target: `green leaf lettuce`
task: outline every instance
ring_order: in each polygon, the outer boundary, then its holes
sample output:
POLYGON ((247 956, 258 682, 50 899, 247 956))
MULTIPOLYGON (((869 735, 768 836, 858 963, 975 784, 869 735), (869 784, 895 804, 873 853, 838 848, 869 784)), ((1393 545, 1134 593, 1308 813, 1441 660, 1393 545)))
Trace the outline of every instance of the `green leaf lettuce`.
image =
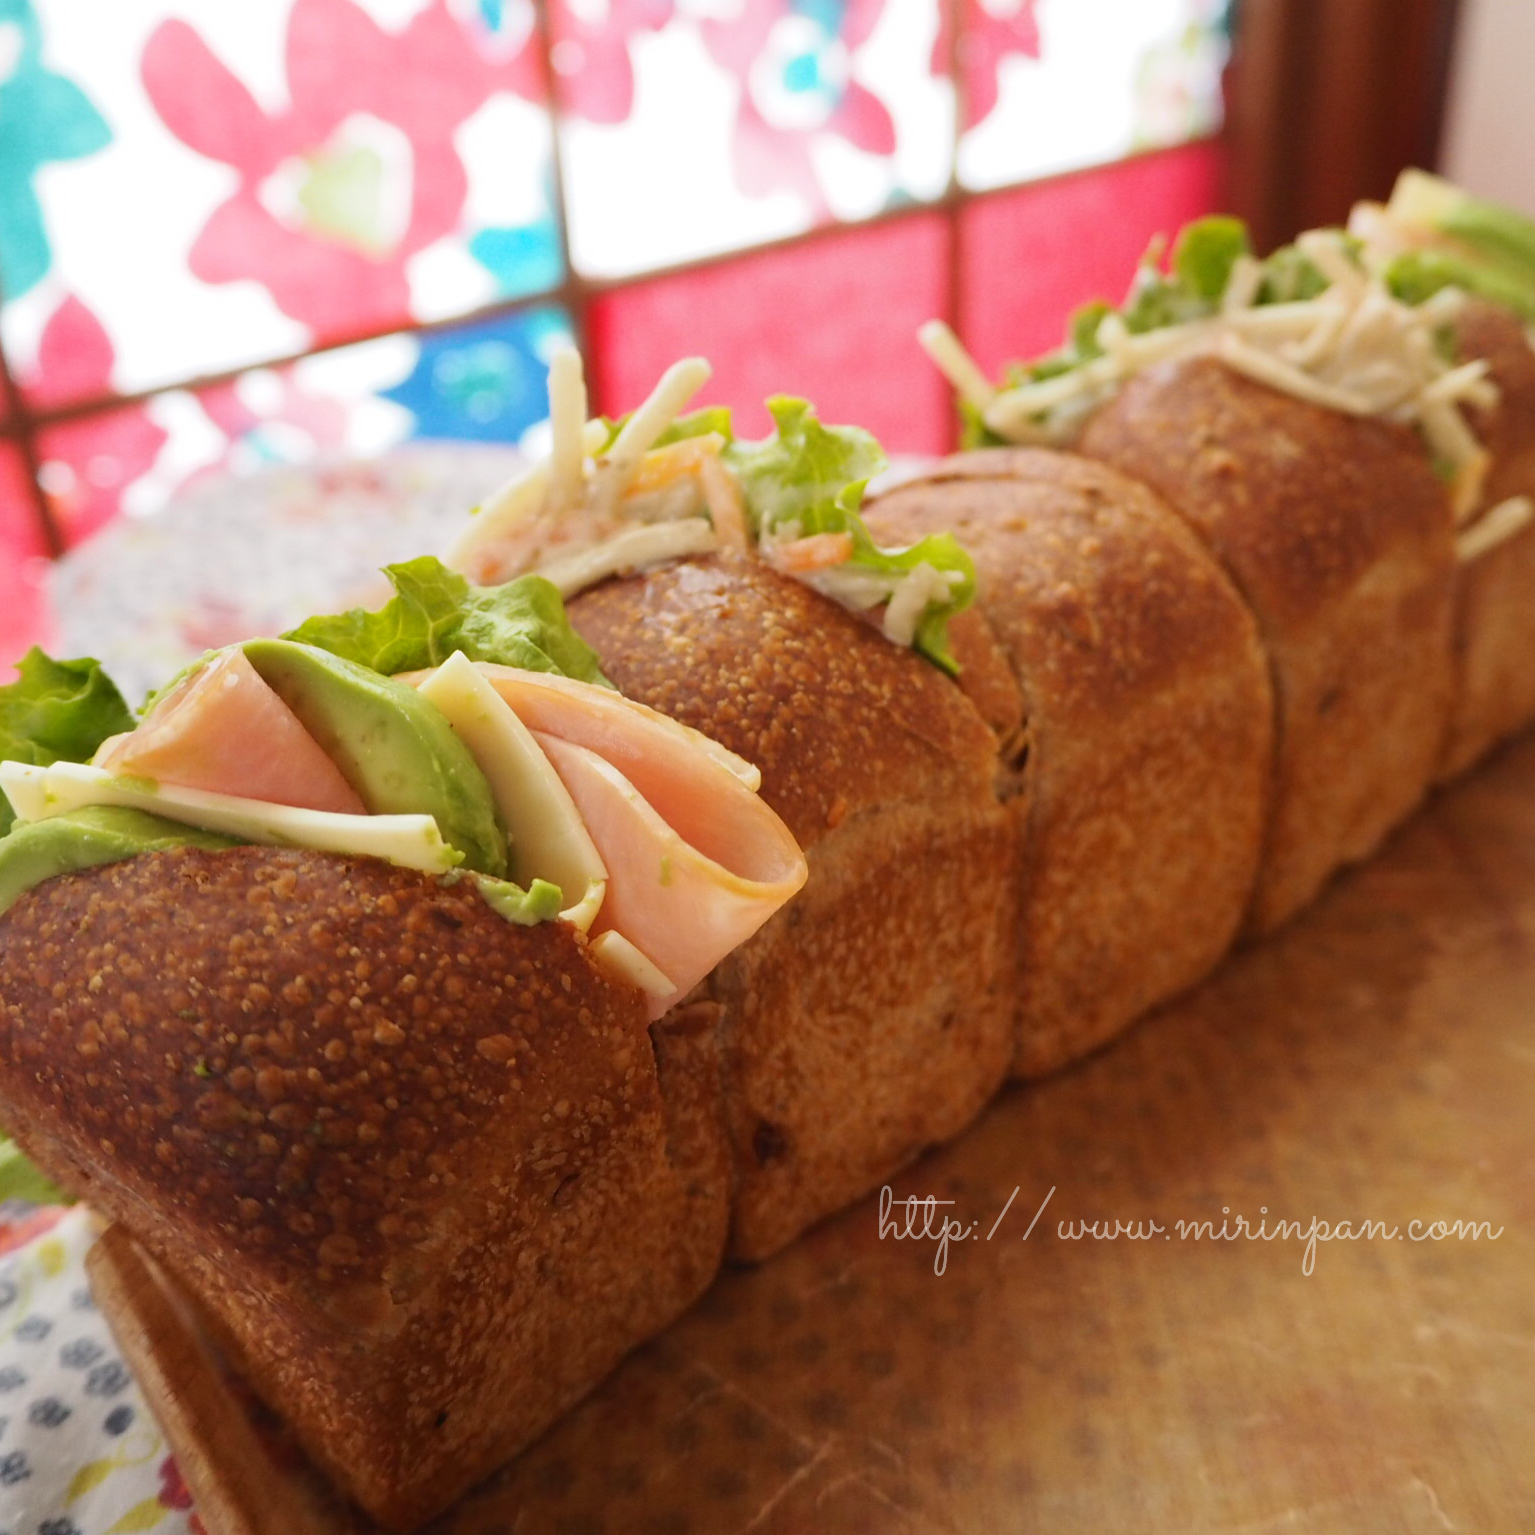
POLYGON ((71 1197, 43 1175, 10 1138, 0 1131, 0 1204, 13 1199, 39 1205, 74 1203, 71 1197))
POLYGON ((557 588, 540 576, 526 575, 497 586, 479 588, 429 555, 384 568, 396 594, 380 611, 353 609, 341 614, 311 618, 282 637, 317 647, 387 675, 435 666, 460 650, 470 659, 553 673, 609 687, 600 670, 597 655, 572 628, 557 588))
MULTIPOLYGON (((87 762, 107 737, 132 729, 135 721, 120 693, 95 659, 55 661, 35 646, 19 661, 17 681, 0 688, 0 758, 44 767, 58 761, 87 762)), ((15 817, 7 799, 0 793, 0 836, 9 830, 15 817)))
POLYGON ((823 425, 807 400, 778 395, 766 402, 778 430, 763 442, 735 442, 725 454, 739 478, 750 521, 760 537, 786 531, 788 523, 796 526, 800 537, 826 533, 847 533, 854 547, 847 567, 899 579, 924 562, 939 571, 961 574, 947 601, 930 603, 917 626, 913 648, 952 675, 959 670, 948 645, 947 622, 975 599, 975 571, 971 559, 952 534, 934 534, 905 549, 883 549, 876 543, 858 513, 866 481, 886 465, 886 456, 875 438, 861 428, 823 425))

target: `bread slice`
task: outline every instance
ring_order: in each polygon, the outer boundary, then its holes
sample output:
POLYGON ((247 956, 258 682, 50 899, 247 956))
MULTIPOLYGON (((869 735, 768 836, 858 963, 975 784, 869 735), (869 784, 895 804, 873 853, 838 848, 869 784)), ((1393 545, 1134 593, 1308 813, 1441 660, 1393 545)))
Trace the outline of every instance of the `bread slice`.
POLYGON ((1451 634, 1455 563, 1449 499, 1414 431, 1379 420, 1354 418, 1261 386, 1208 357, 1193 357, 1137 375, 1088 422, 1080 449, 1153 487, 1202 536, 1250 603, 1268 653, 1279 707, 1275 796, 1266 850, 1247 926, 1260 933, 1276 927, 1308 902, 1339 866, 1366 856, 1421 800, 1440 760, 1452 692, 1451 634))
POLYGON ((952 681, 910 651, 891 644, 868 622, 755 561, 720 557, 594 588, 570 603, 571 621, 599 653, 604 670, 625 693, 709 734, 762 769, 762 797, 784 820, 806 852, 810 878, 798 897, 710 975, 704 993, 722 1005, 724 1081, 736 1179, 731 1251, 737 1258, 764 1258, 816 1220, 876 1186, 924 1148, 953 1136, 980 1110, 1004 1078, 1011 1051, 1013 835, 996 791, 994 737, 952 681))
MULTIPOLYGON (((1441 776, 1453 778, 1498 742, 1535 720, 1535 523, 1533 519, 1517 534, 1459 567, 1456 628, 1457 688, 1441 776)), ((1535 355, 1522 322, 1511 313, 1487 303, 1468 302, 1456 324, 1461 357, 1487 360, 1501 399, 1492 410, 1474 412, 1470 424, 1492 459, 1483 498, 1488 508, 1515 496, 1535 497, 1535 355)))
MULTIPOLYGON (((1015 763, 1014 817, 1020 850, 1019 967, 1015 1073, 1040 1076, 1097 1047, 1147 1010, 1205 976, 1237 933, 1256 878, 1272 767, 1272 695, 1255 624, 1231 583, 1198 539, 1154 493, 1101 465, 1067 454, 1021 449, 959 454, 877 500, 866 511, 870 527, 884 542, 909 543, 938 528, 951 529, 976 559, 981 614, 1007 657, 1023 697, 1026 751, 1015 763)), ((961 673, 961 687, 975 678, 993 693, 985 665, 961 673)))
POLYGON ((131 1233, 198 1306, 220 1348, 289 1424, 312 1459, 370 1514, 400 1530, 423 1521, 520 1448, 708 1286, 722 1254, 729 1200, 711 1012, 676 1012, 667 1031, 647 1032, 639 993, 603 978, 568 925, 513 926, 489 910, 469 882, 454 885, 377 861, 244 846, 220 853, 178 849, 51 880, 22 896, 0 922, 0 1117, 38 1164, 131 1233))

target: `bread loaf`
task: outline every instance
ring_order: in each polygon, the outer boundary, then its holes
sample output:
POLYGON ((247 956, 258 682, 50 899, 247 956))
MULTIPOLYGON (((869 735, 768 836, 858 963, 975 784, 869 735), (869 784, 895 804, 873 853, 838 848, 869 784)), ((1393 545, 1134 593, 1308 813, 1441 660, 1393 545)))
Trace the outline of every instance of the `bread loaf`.
POLYGON ((1419 803, 1436 772, 1448 723, 1454 679, 1451 650, 1455 563, 1450 503, 1414 431, 1379 420, 1349 416, 1254 383, 1210 357, 1196 356, 1138 374, 1086 424, 1079 449, 1156 489, 1205 541, 1249 603, 1269 657, 1277 704, 1275 792, 1266 848, 1246 926, 1265 933, 1300 910, 1339 866, 1366 856, 1419 803))
POLYGON ((670 1026, 647 1032, 640 993, 603 977, 566 923, 514 926, 492 912, 474 890, 370 859, 245 847, 158 853, 51 880, 23 896, 0 921, 0 1047, 7 1124, 30 1154, 101 1212, 131 1230, 198 1303, 218 1341, 263 1397, 287 1418, 310 1455, 368 1512, 391 1527, 412 1529, 508 1457, 698 1295, 714 1275, 724 1243, 728 1191, 709 1016, 675 1012, 670 1026))
POLYGON ((1041 1076, 1103 1043, 1143 1012, 1202 978, 1226 951, 1241 923, 1257 872, 1272 766, 1272 697, 1256 626, 1235 589, 1196 536, 1153 493, 1105 467, 1067 454, 1017 448, 957 455, 872 503, 867 514, 872 531, 894 543, 909 542, 936 528, 953 529, 977 562, 980 609, 1016 674, 1024 702, 1026 751, 1008 765, 1019 860, 1016 1074, 1041 1076))
POLYGON ((731 1250, 738 1258, 764 1258, 819 1218, 871 1189, 926 1147, 953 1136, 978 1113, 1005 1076, 1011 1053, 1013 832, 996 787, 994 740, 982 719, 948 678, 850 613, 756 561, 727 557, 678 565, 593 589, 571 602, 571 617, 623 692, 695 727, 705 720, 712 736, 761 768, 763 801, 780 815, 806 852, 810 878, 796 899, 714 971, 703 992, 721 1006, 724 1082, 736 1180, 731 1250))

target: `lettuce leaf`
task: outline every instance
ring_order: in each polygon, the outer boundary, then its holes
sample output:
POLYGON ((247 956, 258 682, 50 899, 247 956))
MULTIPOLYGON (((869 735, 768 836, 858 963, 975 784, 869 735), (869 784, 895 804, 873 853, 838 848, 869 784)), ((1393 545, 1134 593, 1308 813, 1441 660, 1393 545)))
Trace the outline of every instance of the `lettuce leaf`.
POLYGON ((1484 264, 1441 251, 1423 250, 1400 254, 1387 267, 1384 277, 1387 287, 1402 302, 1415 306, 1424 302, 1443 288, 1452 285, 1514 311, 1528 323, 1535 323, 1535 283, 1523 284, 1484 264))
POLYGON ((916 628, 912 647, 952 677, 958 675, 959 667, 948 644, 948 621, 973 603, 976 591, 976 571, 970 555, 951 532, 931 534, 907 548, 889 549, 877 546, 858 513, 864 486, 858 483, 846 487, 829 509, 819 507, 807 532, 848 532, 854 541, 849 566, 899 578, 925 563, 942 573, 958 572, 963 580, 954 584, 947 602, 930 602, 916 628))
POLYGON ((1237 260, 1252 253, 1246 225, 1239 218, 1217 215, 1196 220, 1185 226, 1174 244, 1171 259, 1172 271, 1177 281, 1187 293, 1213 304, 1225 293, 1237 260))
MULTIPOLYGON (((132 729, 135 721, 121 694, 94 658, 55 661, 35 646, 19 661, 17 681, 0 689, 0 758, 44 767, 58 761, 87 762, 107 737, 132 729)), ((0 793, 0 836, 9 831, 15 813, 0 793)))
POLYGON ((887 457, 875 438, 864 429, 848 426, 828 427, 821 423, 809 401, 791 396, 775 396, 766 401, 777 431, 762 442, 733 441, 723 455, 738 476, 753 530, 760 536, 784 523, 798 520, 804 533, 842 530, 810 526, 818 508, 831 506, 846 486, 863 483, 886 466, 887 457))
POLYGON ((802 537, 826 533, 848 533, 853 544, 848 567, 898 579, 925 562, 941 572, 957 571, 962 577, 946 603, 930 603, 917 627, 913 648, 951 675, 959 670, 948 644, 947 621, 974 601, 975 571, 971 559, 952 534, 934 534, 905 549, 881 549, 858 514, 866 481, 888 462, 881 447, 871 434, 857 427, 829 427, 821 423, 807 400, 778 395, 767 402, 778 431, 759 443, 736 442, 725 453, 740 480, 749 518, 760 537, 793 523, 802 537))
POLYGON ((541 576, 524 575, 498 586, 479 588, 429 555, 384 568, 396 594, 380 611, 353 609, 340 614, 312 618, 282 637, 318 647, 386 675, 438 665, 457 650, 470 659, 553 673, 604 686, 611 686, 600 670, 597 655, 572 628, 557 589, 541 576))
POLYGON ((1179 233, 1173 248, 1167 273, 1149 261, 1142 265, 1122 313, 1127 329, 1134 335, 1202 318, 1213 313, 1226 289, 1237 260, 1251 251, 1245 224, 1236 218, 1212 216, 1192 221, 1179 233))
POLYGON ((8 1136, 0 1131, 0 1203, 17 1200, 39 1205, 73 1204, 72 1198, 43 1175, 8 1136))
POLYGON ((1310 260, 1293 245, 1277 248, 1263 263, 1263 274, 1256 301, 1259 305, 1305 301, 1316 297, 1328 288, 1328 281, 1310 260))

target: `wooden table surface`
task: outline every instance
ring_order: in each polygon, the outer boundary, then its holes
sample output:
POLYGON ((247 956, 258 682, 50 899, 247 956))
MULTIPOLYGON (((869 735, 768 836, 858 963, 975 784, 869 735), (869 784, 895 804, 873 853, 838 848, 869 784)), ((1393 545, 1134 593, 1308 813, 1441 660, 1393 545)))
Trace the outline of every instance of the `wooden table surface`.
POLYGON ((1515 1532, 1535 1527, 1535 742, 1521 742, 1436 799, 1373 861, 1345 877, 1287 931, 1232 958, 1206 986, 1065 1075, 1000 1099, 970 1133, 897 1179, 893 1195, 954 1201, 940 1212, 977 1229, 950 1247, 940 1276, 935 1242, 882 1237, 875 1199, 847 1211, 759 1270, 727 1273, 702 1303, 440 1528, 453 1532, 825 1532, 1231 1532, 1515 1532), (1377 1223, 1398 1233, 1315 1243, 1309 1273, 1305 1238, 1213 1240, 1180 1235, 1176 1221, 1264 1220, 1377 1223), (1148 1240, 1065 1239, 1062 1222, 1159 1222, 1148 1240), (1491 1222, 1479 1239, 1412 1240, 1412 1221, 1491 1222))
POLYGON ((963 1224, 937 1273, 938 1242, 883 1235, 876 1198, 849 1209, 758 1270, 727 1272, 693 1312, 637 1355, 547 1437, 433 1528, 437 1535, 917 1535, 998 1535, 1037 1530, 1056 1535, 1371 1535, 1535 1530, 1535 742, 1522 742, 1434 800, 1375 860, 1345 877, 1287 931, 1232 958, 1206 986, 1059 1078, 1004 1095, 969 1133, 898 1178, 888 1223, 903 1224, 904 1200, 934 1198, 936 1216, 963 1224), (1195 1237, 1180 1221, 1236 1230, 1236 1219, 1290 1227, 1277 1239, 1195 1237), (1411 1239, 1437 1222, 1485 1223, 1478 1238, 1411 1239), (1137 1226, 1142 1238, 1062 1235, 1092 1222, 1137 1226), (1306 1243, 1314 1221, 1320 1237, 1344 1221, 1369 1235, 1306 1243))

